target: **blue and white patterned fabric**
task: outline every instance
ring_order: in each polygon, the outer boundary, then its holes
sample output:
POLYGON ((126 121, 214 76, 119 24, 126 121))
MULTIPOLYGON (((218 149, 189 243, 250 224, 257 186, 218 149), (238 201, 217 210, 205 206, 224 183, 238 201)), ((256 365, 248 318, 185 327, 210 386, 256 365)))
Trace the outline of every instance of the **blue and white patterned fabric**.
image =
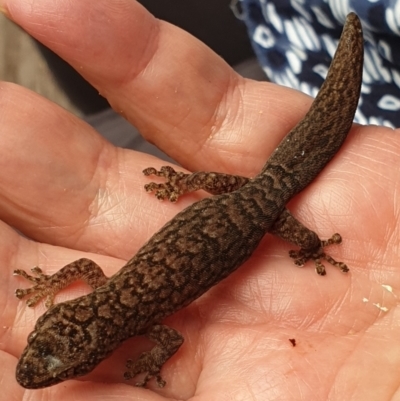
POLYGON ((400 0, 236 0, 241 9, 241 16, 247 26, 254 49, 260 63, 269 79, 273 82, 300 90, 310 95, 315 96, 325 77, 339 39, 346 16, 350 11, 354 11, 361 19, 364 31, 365 49, 362 93, 355 121, 362 124, 371 124, 400 127, 400 0))

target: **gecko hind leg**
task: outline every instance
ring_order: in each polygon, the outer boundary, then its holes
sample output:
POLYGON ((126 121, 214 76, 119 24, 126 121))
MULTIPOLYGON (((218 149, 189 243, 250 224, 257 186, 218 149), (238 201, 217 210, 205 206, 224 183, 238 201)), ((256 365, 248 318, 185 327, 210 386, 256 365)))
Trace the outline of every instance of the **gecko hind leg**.
POLYGON ((270 231, 272 234, 277 236, 300 247, 300 249, 296 251, 293 250, 289 252, 289 255, 297 266, 303 266, 309 260, 313 260, 315 264, 316 272, 322 276, 326 274, 325 266, 320 261, 324 259, 332 265, 339 268, 343 272, 348 272, 349 270, 346 264, 338 262, 325 252, 324 248, 329 245, 342 243, 342 237, 338 234, 334 234, 329 240, 321 240, 318 235, 300 222, 285 208, 278 217, 270 231))
POLYGON ((178 172, 169 166, 162 166, 159 171, 151 167, 147 168, 142 172, 146 176, 153 175, 165 178, 167 182, 159 184, 152 182, 145 185, 146 192, 154 192, 157 199, 162 200, 167 199, 172 202, 176 202, 181 195, 199 190, 204 190, 209 193, 215 195, 231 192, 238 189, 247 183, 250 179, 245 177, 215 172, 202 172, 188 173, 178 172))
POLYGON ((307 249, 301 248, 300 250, 296 251, 293 250, 289 251, 289 256, 294 259, 294 263, 298 266, 303 266, 309 260, 313 260, 315 264, 317 274, 322 275, 322 276, 326 274, 325 266, 322 264, 321 259, 325 259, 329 263, 334 266, 339 268, 343 272, 348 272, 349 268, 343 262, 339 262, 334 259, 324 251, 324 247, 334 244, 340 244, 342 241, 341 235, 337 233, 327 240, 322 240, 320 245, 313 249, 307 249))

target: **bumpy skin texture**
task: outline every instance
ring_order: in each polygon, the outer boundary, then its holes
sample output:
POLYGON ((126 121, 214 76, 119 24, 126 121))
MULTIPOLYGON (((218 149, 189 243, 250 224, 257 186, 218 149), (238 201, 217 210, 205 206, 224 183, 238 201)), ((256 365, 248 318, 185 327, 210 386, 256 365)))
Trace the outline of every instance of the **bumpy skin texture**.
POLYGON ((302 246, 301 251, 291 253, 299 265, 311 258, 315 260, 318 274, 326 274, 320 259, 324 258, 347 272, 347 266, 334 261, 325 254, 322 247, 330 243, 340 243, 340 236, 336 235, 327 242, 319 240, 318 236, 298 222, 284 207, 287 202, 313 180, 339 149, 351 127, 360 92, 363 58, 363 43, 361 25, 357 16, 351 12, 347 19, 339 45, 325 82, 305 118, 285 137, 266 163, 259 175, 252 179, 215 173, 198 173, 187 175, 165 167, 160 173, 151 168, 145 170, 146 175, 154 174, 168 178, 166 184, 149 184, 146 189, 156 192, 156 196, 174 201, 183 193, 202 188, 214 194, 233 191, 202 200, 183 210, 154 235, 120 271, 108 279, 92 260, 82 259, 69 264, 52 276, 44 275, 39 268, 33 269, 34 277, 19 269, 14 273, 34 282, 33 288, 15 291, 19 299, 29 294, 28 305, 33 306, 46 296, 49 310, 39 318, 18 363, 16 374, 17 381, 25 388, 42 388, 88 373, 93 369, 127 338, 138 335, 146 335, 157 344, 151 351, 143 353, 137 361, 128 361, 125 378, 129 379, 140 373, 147 374, 138 385, 144 385, 153 376, 160 387, 165 384, 160 375, 161 367, 179 348, 183 341, 182 336, 173 329, 159 324, 164 318, 189 304, 236 269, 249 258, 265 234, 271 232, 302 246), (91 294, 52 306, 54 294, 79 278, 84 279, 95 289, 91 294))

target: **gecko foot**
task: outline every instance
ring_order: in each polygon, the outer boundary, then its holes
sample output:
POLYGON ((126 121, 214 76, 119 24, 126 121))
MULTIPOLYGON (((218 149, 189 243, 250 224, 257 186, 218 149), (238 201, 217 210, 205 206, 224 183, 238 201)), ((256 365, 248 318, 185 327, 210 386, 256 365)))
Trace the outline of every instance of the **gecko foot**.
POLYGON ((44 274, 40 268, 37 266, 31 269, 31 270, 34 275, 28 275, 25 271, 20 269, 14 270, 13 274, 21 276, 30 281, 36 284, 33 287, 25 289, 18 289, 14 292, 17 298, 21 299, 28 295, 35 294, 30 297, 26 302, 29 307, 34 307, 42 298, 47 297, 45 305, 48 308, 53 305, 56 290, 51 288, 49 281, 52 276, 44 274))
POLYGON ((152 182, 145 185, 145 190, 148 192, 154 192, 157 199, 162 200, 167 199, 171 202, 175 202, 178 200, 179 196, 185 193, 187 188, 184 182, 184 180, 191 174, 187 174, 182 172, 176 172, 172 167, 168 166, 164 166, 158 171, 154 168, 150 167, 142 171, 145 176, 154 175, 160 177, 166 178, 167 182, 159 184, 152 182))
POLYGON ((17 276, 21 276, 31 282, 36 284, 30 288, 24 289, 17 289, 14 294, 20 299, 30 295, 26 303, 30 307, 34 307, 42 299, 46 297, 45 307, 50 308, 54 303, 55 295, 64 288, 76 281, 80 279, 90 285, 93 289, 105 284, 108 279, 104 274, 101 269, 96 263, 89 259, 81 258, 65 266, 53 275, 47 275, 43 273, 41 269, 37 266, 31 269, 33 275, 29 275, 25 271, 20 269, 14 270, 13 274, 17 276))
POLYGON ((125 379, 128 380, 141 373, 146 373, 144 379, 136 384, 135 386, 144 387, 150 379, 154 377, 158 386, 160 387, 164 387, 166 383, 160 375, 160 371, 165 362, 177 351, 183 342, 183 338, 181 334, 174 329, 164 325, 156 324, 154 326, 150 327, 145 336, 157 344, 152 349, 152 350, 142 353, 137 361, 128 360, 126 366, 128 370, 124 375, 125 379))
POLYGON ((321 245, 317 248, 311 249, 301 249, 297 251, 290 251, 289 256, 294 259, 294 263, 298 266, 303 266, 310 259, 314 261, 316 269, 317 274, 322 275, 322 276, 326 274, 325 266, 321 263, 321 259, 325 259, 329 263, 334 266, 339 268, 342 272, 346 272, 350 271, 346 264, 339 262, 335 260, 324 251, 324 247, 334 244, 340 244, 342 241, 340 234, 336 233, 331 238, 327 240, 321 241, 321 245))
POLYGON ((126 366, 128 370, 124 375, 125 380, 129 380, 141 373, 146 373, 146 374, 143 380, 134 384, 138 387, 145 387, 150 379, 154 377, 159 388, 165 387, 166 382, 162 378, 160 374, 160 370, 161 368, 154 359, 151 352, 143 352, 137 361, 128 360, 126 366))

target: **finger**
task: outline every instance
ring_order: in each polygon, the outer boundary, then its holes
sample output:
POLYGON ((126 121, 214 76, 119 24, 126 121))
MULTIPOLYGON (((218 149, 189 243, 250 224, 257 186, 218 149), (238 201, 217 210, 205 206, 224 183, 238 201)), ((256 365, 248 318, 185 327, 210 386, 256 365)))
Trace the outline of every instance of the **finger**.
POLYGON ((0 363, 2 368, 0 368, 2 379, 2 395, 3 399, 8 400, 22 400, 24 391, 16 382, 15 377, 14 369, 16 362, 16 358, 5 351, 0 351, 0 363))
POLYGON ((102 0, 94 2, 84 1, 14 0, 7 2, 8 12, 12 19, 70 63, 107 98, 115 110, 123 115, 137 127, 147 139, 156 144, 186 167, 193 169, 217 170, 252 175, 259 170, 280 139, 304 114, 310 102, 309 98, 296 92, 269 84, 261 84, 245 80, 236 75, 224 61, 204 45, 183 31, 167 23, 157 20, 134 0, 102 0))
POLYGON ((140 171, 150 164, 150 156, 113 147, 85 123, 54 104, 27 90, 12 84, 1 83, 0 96, 0 217, 9 225, 17 228, 26 235, 37 240, 83 250, 95 251, 110 255, 128 258, 166 219, 170 218, 190 200, 185 200, 179 205, 166 204, 161 208, 160 203, 144 191, 143 186, 147 181, 140 171))

